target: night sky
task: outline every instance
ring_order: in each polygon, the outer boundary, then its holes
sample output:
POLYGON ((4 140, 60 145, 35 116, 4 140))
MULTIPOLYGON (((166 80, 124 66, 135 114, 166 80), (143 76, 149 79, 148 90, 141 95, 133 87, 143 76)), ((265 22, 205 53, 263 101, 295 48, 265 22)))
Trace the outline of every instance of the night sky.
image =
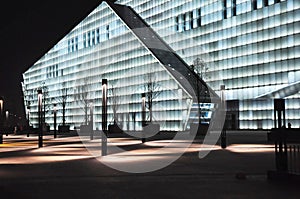
POLYGON ((24 111, 21 86, 22 78, 22 73, 28 69, 70 31, 96 7, 101 3, 101 0, 74 0, 70 1, 54 0, 49 1, 37 0, 29 0, 25 1, 1 1, 1 5, 0 20, 1 20, 0 33, 1 54, 0 59, 0 96, 4 97, 5 103, 4 108, 14 114, 24 117, 24 111))

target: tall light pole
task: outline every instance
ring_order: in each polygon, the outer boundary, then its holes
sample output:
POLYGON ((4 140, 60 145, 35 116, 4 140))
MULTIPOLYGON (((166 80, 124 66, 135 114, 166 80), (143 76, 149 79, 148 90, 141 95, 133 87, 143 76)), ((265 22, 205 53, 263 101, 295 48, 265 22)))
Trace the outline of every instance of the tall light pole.
MULTIPOLYGON (((9 112, 8 109, 5 113, 5 115, 6 127, 8 127, 9 117, 9 112)), ((6 128, 5 132, 6 130, 6 136, 8 136, 8 129, 6 128)))
POLYGON ((90 140, 93 140, 94 135, 93 128, 93 102, 90 102, 90 125, 89 123, 90 129, 90 140))
POLYGON ((38 114, 39 126, 38 141, 38 145, 39 149, 41 147, 43 147, 43 135, 42 120, 42 101, 43 95, 42 90, 39 90, 37 91, 38 95, 38 114))
POLYGON ((3 97, 0 97, 0 108, 1 112, 0 110, 1 117, 3 112, 3 107, 4 101, 3 97))
MULTIPOLYGON (((226 111, 225 96, 225 85, 221 85, 220 87, 221 93, 221 111, 224 112, 225 116, 226 116, 226 111)), ((226 121, 226 117, 225 118, 225 122, 221 132, 221 146, 223 149, 227 147, 226 132, 226 125, 227 125, 226 121)))
POLYGON ((57 119, 57 108, 55 103, 54 105, 54 109, 53 107, 54 111, 54 138, 57 138, 57 133, 56 129, 57 123, 56 125, 57 119))
POLYGON ((146 94, 144 93, 142 93, 142 143, 145 143, 145 139, 144 135, 143 131, 144 133, 143 127, 147 126, 146 125, 146 94))
POLYGON ((4 101, 3 97, 0 97, 0 144, 3 144, 3 107, 4 101))
POLYGON ((106 156, 107 154, 107 83, 108 85, 107 79, 102 79, 102 128, 103 132, 102 137, 102 156, 106 156))
POLYGON ((28 125, 27 123, 28 127, 27 132, 27 137, 29 137, 30 129, 30 107, 28 104, 27 109, 27 119, 28 125))

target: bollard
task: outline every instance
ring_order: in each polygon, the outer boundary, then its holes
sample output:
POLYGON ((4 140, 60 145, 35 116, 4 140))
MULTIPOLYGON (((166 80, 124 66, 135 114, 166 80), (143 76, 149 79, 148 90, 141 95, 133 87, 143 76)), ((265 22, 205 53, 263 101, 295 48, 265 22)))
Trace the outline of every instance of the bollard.
POLYGON ((224 150, 227 146, 226 140, 227 142, 226 137, 226 130, 223 129, 221 133, 221 146, 224 150))

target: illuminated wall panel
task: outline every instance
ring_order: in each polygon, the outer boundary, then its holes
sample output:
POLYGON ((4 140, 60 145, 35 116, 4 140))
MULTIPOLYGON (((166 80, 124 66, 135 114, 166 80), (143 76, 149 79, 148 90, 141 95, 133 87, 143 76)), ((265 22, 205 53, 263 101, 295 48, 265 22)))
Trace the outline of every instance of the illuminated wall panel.
MULTIPOLYGON (((90 107, 93 106, 94 112, 94 128, 101 129, 102 98, 101 85, 102 78, 108 79, 109 90, 108 113, 108 122, 113 124, 113 96, 117 101, 117 121, 123 130, 141 130, 141 94, 147 91, 145 87, 149 78, 151 77, 160 93, 153 101, 153 121, 160 124, 161 130, 185 130, 190 117, 186 113, 190 112, 192 104, 192 98, 167 70, 137 38, 110 8, 106 3, 103 3, 82 22, 77 26, 52 49, 24 74, 23 90, 26 96, 25 102, 32 107, 30 121, 36 128, 38 124, 36 90, 42 88, 44 93, 46 116, 46 121, 53 129, 53 104, 58 104, 58 121, 62 121, 62 112, 61 99, 67 89, 66 122, 73 127, 77 127, 90 121, 90 107), (115 97, 112 92, 113 88, 116 95, 115 97)), ((149 111, 146 117, 149 121, 149 111)))
MULTIPOLYGON (((239 112, 239 128, 248 129, 255 129, 259 128, 268 129, 273 127, 273 98, 286 98, 287 122, 291 122, 294 127, 300 127, 299 101, 300 67, 300 1, 296 0, 210 0, 206 1, 198 0, 169 0, 161 1, 139 0, 119 0, 118 3, 132 7, 190 66, 196 58, 200 57, 207 62, 209 69, 208 75, 203 79, 218 93, 221 83, 226 85, 226 100, 240 100, 237 108, 239 112)), ((91 87, 95 90, 95 98, 101 98, 101 93, 96 79, 103 76, 103 66, 107 72, 107 78, 115 80, 120 77, 118 72, 131 68, 127 78, 141 76, 145 65, 157 64, 148 52, 136 45, 136 39, 129 34, 126 28, 108 8, 102 4, 43 57, 34 64, 24 75, 24 82, 27 92, 26 96, 31 103, 33 113, 37 110, 36 90, 47 78, 47 85, 52 96, 58 96, 64 82, 68 88, 73 88, 88 75, 94 76, 91 87), (115 59, 112 67, 108 69, 102 64, 115 59)), ((70 98, 68 116, 76 125, 82 122, 76 106, 72 104, 70 98)), ((167 76, 161 75, 161 83, 175 89, 176 85, 167 76)), ((181 113, 173 112, 170 118, 177 120, 181 113)), ((37 121, 37 115, 31 114, 31 122, 37 121)), ((98 102, 95 113, 100 113, 101 108, 98 102)), ((170 119, 169 128, 175 129, 174 124, 170 119)), ((96 115, 96 121, 100 121, 100 116, 96 115)), ((138 104, 133 110, 138 110, 138 104)))
POLYGON ((278 97, 286 99, 288 121, 298 128, 300 124, 300 118, 296 116, 296 110, 300 108, 299 103, 299 93, 286 93, 286 95, 275 95, 276 91, 283 88, 288 90, 291 85, 299 83, 294 74, 300 71, 299 29, 300 25, 300 3, 296 0, 254 0, 217 0, 201 1, 197 0, 185 1, 161 1, 157 4, 152 1, 119 0, 120 3, 132 6, 166 40, 188 63, 192 64, 194 58, 203 55, 199 51, 199 47, 208 53, 214 64, 210 65, 211 74, 218 72, 223 75, 205 79, 217 92, 220 87, 220 79, 226 85, 226 100, 241 100, 239 109, 248 113, 240 112, 240 128, 261 128, 268 129, 273 127, 273 111, 264 112, 272 108, 272 98, 278 97), (193 13, 201 8, 201 25, 185 29, 184 22, 188 13, 193 13), (259 109, 255 108, 258 97, 261 105, 259 109), (162 26, 161 21, 169 21, 168 25, 162 26), (253 102, 245 106, 242 100, 253 102), (274 95, 269 94, 274 91, 274 95), (259 118, 263 118, 262 123, 259 118))

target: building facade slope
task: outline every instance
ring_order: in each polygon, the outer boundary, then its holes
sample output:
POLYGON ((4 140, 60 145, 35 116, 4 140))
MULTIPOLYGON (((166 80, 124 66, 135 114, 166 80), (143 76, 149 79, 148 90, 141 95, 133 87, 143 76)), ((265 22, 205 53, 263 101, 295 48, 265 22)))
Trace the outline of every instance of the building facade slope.
POLYGON ((209 69, 208 75, 204 79, 217 93, 220 89, 220 84, 224 84, 226 89, 225 93, 227 102, 228 112, 229 128, 254 129, 260 128, 267 129, 274 127, 273 114, 274 98, 285 98, 286 108, 286 120, 296 127, 300 126, 299 110, 300 106, 299 99, 300 65, 300 42, 300 2, 296 0, 205 0, 178 1, 174 0, 156 1, 119 0, 118 3, 130 6, 144 18, 147 22, 187 63, 192 64, 197 57, 202 57, 208 63, 209 69), (201 50, 207 53, 202 55, 201 50))
MULTIPOLYGON (((44 101, 43 109, 45 122, 53 128, 53 104, 61 104, 64 98, 66 102, 66 122, 73 127, 88 125, 92 120, 95 128, 101 128, 102 93, 101 88, 101 79, 108 79, 109 89, 109 107, 108 118, 111 124, 116 123, 121 126, 123 130, 141 130, 141 93, 149 93, 149 83, 151 88, 153 104, 147 103, 149 111, 146 119, 160 124, 160 129, 171 131, 186 130, 192 119, 191 112, 195 99, 192 87, 186 77, 176 73, 170 65, 166 65, 163 57, 157 58, 157 52, 149 49, 132 28, 128 27, 127 21, 121 20, 115 11, 114 4, 103 3, 46 54, 32 67, 24 73, 23 89, 25 96, 25 105, 30 107, 29 119, 33 126, 38 127, 38 106, 36 96, 36 90, 43 89, 44 101)), ((62 106, 58 106, 58 119, 62 120, 62 106)), ((158 42, 155 51, 161 51, 165 46, 158 42)), ((182 59, 176 63, 188 68, 182 59)), ((144 23, 145 27, 141 27, 145 34, 149 31, 144 23)), ((204 84, 199 77, 199 84, 204 84)), ((172 52, 173 58, 176 58, 173 50, 172 52)), ((152 35, 158 36, 153 30, 152 35)), ((202 87, 208 89, 207 84, 202 87)), ((168 47, 167 51, 172 50, 168 47)))
MULTIPOLYGON (((189 92, 193 95, 192 93, 201 87, 203 91, 201 91, 205 94, 201 96, 200 102, 210 102, 210 98, 214 97, 218 98, 218 96, 195 72, 169 45, 165 43, 163 39, 137 14, 132 8, 127 6, 109 3, 111 7, 114 11, 124 22, 133 33, 151 52, 158 60, 162 65, 166 66, 166 68, 172 75, 174 70, 175 72, 180 74, 179 77, 178 78, 174 71, 174 77, 180 82, 180 76, 186 77, 193 89, 194 90, 189 92)), ((184 83, 179 83, 184 87, 186 87, 184 83)))

